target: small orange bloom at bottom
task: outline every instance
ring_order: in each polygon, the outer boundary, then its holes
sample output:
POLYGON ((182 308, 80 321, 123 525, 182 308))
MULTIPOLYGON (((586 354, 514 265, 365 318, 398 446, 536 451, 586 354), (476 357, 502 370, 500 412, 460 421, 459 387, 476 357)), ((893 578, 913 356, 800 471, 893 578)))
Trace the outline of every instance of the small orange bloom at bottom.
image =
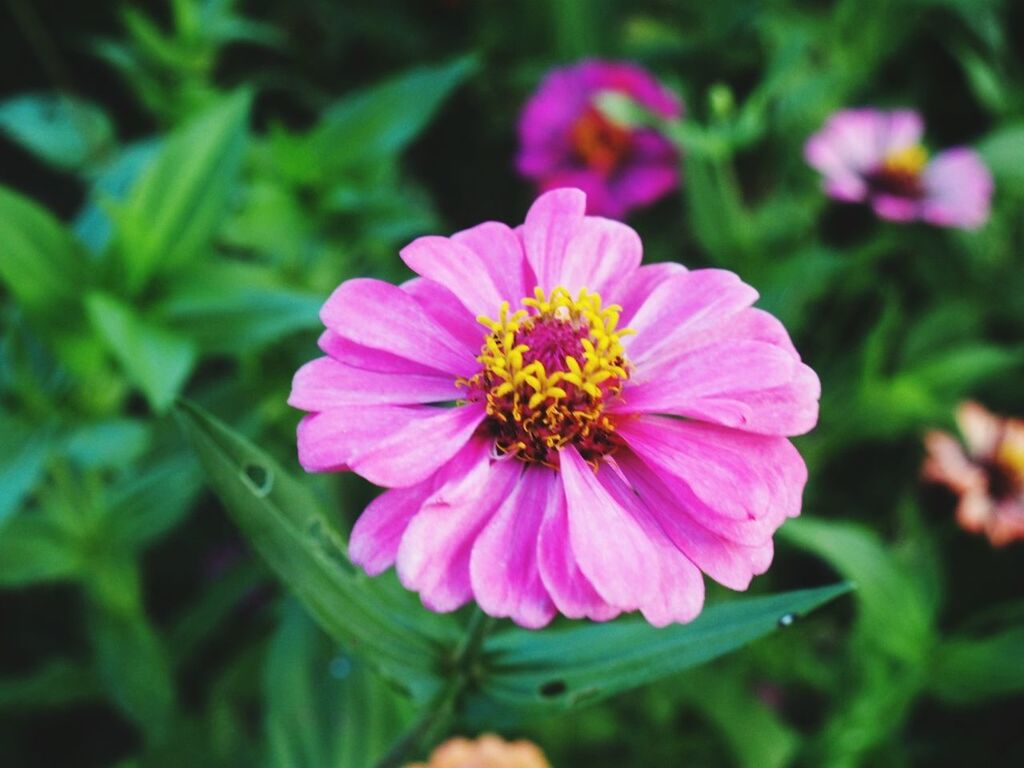
POLYGON ((410 764, 407 768, 551 768, 541 750, 535 744, 522 740, 508 743, 494 734, 484 734, 474 741, 459 737, 451 739, 439 746, 431 755, 427 763, 410 764))

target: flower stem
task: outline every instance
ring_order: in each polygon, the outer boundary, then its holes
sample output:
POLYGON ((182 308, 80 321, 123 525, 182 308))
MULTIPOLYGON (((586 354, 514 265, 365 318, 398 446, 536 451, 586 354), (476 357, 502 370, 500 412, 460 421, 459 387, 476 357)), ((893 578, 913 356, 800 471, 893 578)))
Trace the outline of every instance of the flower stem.
POLYGON ((477 608, 467 624, 466 632, 456 650, 450 680, 427 705, 415 722, 376 765, 375 768, 399 768, 413 749, 432 731, 454 715, 459 697, 474 678, 474 666, 482 648, 485 637, 495 621, 477 608))

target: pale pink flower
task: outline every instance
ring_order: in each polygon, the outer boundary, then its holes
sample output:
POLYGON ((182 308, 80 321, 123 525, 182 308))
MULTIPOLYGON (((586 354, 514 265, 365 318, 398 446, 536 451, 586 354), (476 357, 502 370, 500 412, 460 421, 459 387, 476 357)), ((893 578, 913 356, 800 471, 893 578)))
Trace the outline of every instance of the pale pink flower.
POLYGON ((677 97, 645 70, 631 63, 594 60, 583 61, 550 71, 523 109, 519 124, 520 147, 517 163, 520 174, 536 181, 540 191, 563 187, 581 188, 588 197, 588 213, 621 218, 634 209, 652 204, 674 190, 679 185, 679 159, 677 150, 668 139, 652 128, 622 126, 608 118, 599 108, 598 101, 604 93, 625 96, 656 115, 669 119, 681 117, 683 107, 677 97))
POLYGON ((808 163, 823 174, 826 193, 840 201, 869 203, 880 217, 895 221, 922 220, 934 225, 972 229, 979 227, 988 219, 993 186, 991 174, 975 150, 961 147, 944 150, 930 159, 922 143, 923 123, 919 114, 911 110, 884 111, 870 108, 844 110, 833 114, 822 129, 808 140, 804 151, 808 163))
POLYGON ((435 611, 451 611, 474 598, 484 611, 532 628, 545 625, 555 614, 604 620, 637 609, 654 625, 689 621, 701 611, 704 594, 702 571, 728 587, 742 590, 772 561, 772 534, 787 517, 798 514, 807 468, 786 436, 804 433, 816 424, 820 382, 796 352, 783 326, 768 313, 751 307, 758 294, 731 272, 715 269, 689 271, 673 262, 641 266, 641 241, 633 230, 619 222, 585 215, 586 195, 572 188, 542 194, 516 230, 491 221, 450 237, 420 237, 400 253, 419 276, 398 287, 374 279, 349 279, 334 292, 320 312, 327 329, 319 341, 327 356, 308 363, 296 375, 289 403, 309 413, 298 428, 299 460, 308 471, 351 470, 388 489, 363 512, 351 534, 350 557, 372 575, 396 564, 400 580, 435 611))
POLYGON ((986 534, 993 546, 1003 546, 1017 539, 1024 539, 1024 421, 999 417, 977 403, 965 401, 957 409, 957 423, 966 445, 966 450, 956 438, 944 431, 929 431, 925 437, 927 456, 923 468, 924 479, 946 485, 959 497, 956 514, 958 523, 966 530, 986 534))

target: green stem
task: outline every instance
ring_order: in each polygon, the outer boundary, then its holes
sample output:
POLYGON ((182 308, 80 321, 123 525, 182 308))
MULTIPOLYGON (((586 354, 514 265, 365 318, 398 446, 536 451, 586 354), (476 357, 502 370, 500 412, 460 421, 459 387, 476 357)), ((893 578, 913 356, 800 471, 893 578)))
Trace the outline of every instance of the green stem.
POLYGON ((467 625, 466 633, 455 652, 451 679, 427 705, 421 715, 380 761, 376 764, 375 768, 399 768, 405 761, 407 756, 425 737, 453 714, 459 697, 473 678, 473 668, 482 648, 484 639, 495 621, 477 607, 467 625))

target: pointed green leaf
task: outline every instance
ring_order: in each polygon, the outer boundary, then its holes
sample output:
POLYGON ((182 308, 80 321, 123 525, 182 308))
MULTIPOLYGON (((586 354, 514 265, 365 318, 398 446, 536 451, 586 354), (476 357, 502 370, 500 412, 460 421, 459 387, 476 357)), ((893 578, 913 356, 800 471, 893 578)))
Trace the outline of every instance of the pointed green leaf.
POLYGON ((92 323, 128 377, 145 395, 154 411, 161 412, 168 408, 185 383, 196 361, 196 349, 189 340, 143 320, 132 308, 106 295, 93 293, 87 299, 87 309, 92 323))
POLYGON ((68 230, 46 210, 31 200, 9 189, 0 187, 0 241, 2 248, 0 259, 0 278, 7 286, 14 298, 27 309, 44 316, 60 311, 62 304, 74 301, 83 287, 83 268, 84 260, 77 244, 68 230))
MULTIPOLYGON (((439 66, 419 67, 365 89, 345 96, 328 109, 306 140, 300 140, 301 157, 292 157, 292 162, 302 162, 309 174, 324 178, 333 178, 342 170, 396 156, 423 130, 445 100, 477 67, 473 58, 464 57, 439 66)), ((280 146, 296 149, 286 138, 280 146)))
POLYGON ((204 258, 214 236, 226 216, 239 174, 248 131, 250 93, 239 92, 187 124, 170 136, 139 180, 122 206, 116 209, 119 254, 130 290, 139 291, 156 272, 167 273, 204 258))
POLYGON ((592 702, 635 688, 712 660, 772 632, 850 590, 851 584, 841 584, 762 597, 742 598, 707 607, 692 623, 658 629, 639 619, 627 619, 605 624, 593 624, 535 633, 517 629, 492 636, 486 641, 487 670, 481 682, 481 693, 494 707, 527 710, 566 709, 592 702))
POLYGON ((457 639, 459 628, 452 617, 429 613, 421 607, 415 597, 388 578, 368 579, 352 565, 345 553, 345 544, 309 489, 289 476, 275 460, 194 405, 183 401, 175 410, 218 496, 237 525, 274 572, 330 635, 364 658, 393 681, 417 695, 429 695, 437 688, 440 659, 457 639))
POLYGON ((271 271, 259 266, 223 260, 199 266, 168 285, 169 298, 153 309, 153 314, 165 325, 194 340, 200 348, 211 352, 235 354, 258 349, 290 333, 303 329, 312 330, 320 327, 319 312, 323 297, 290 289, 271 271))

